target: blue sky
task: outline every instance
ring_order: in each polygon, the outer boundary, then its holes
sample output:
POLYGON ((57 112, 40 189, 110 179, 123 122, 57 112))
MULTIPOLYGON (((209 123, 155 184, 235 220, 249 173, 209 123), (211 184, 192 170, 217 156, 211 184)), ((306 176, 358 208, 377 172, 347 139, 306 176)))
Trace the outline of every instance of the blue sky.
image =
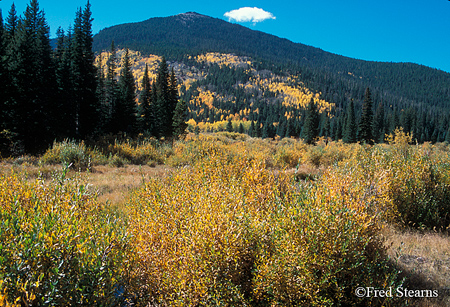
MULTIPOLYGON (((94 34, 106 27, 122 23, 142 21, 152 17, 164 17, 192 11, 233 22, 287 39, 320 48, 327 51, 347 56, 366 60, 396 62, 414 62, 450 72, 450 0, 412 0, 408 1, 388 0, 369 1, 363 0, 346 0, 342 1, 318 0, 311 1, 299 0, 219 1, 173 0, 169 1, 129 0, 125 1, 113 0, 91 0, 94 34), (246 14, 262 12, 268 13, 255 21, 240 22, 228 18, 223 14, 245 7, 262 9, 238 11, 244 13, 239 15, 227 14, 242 17, 246 14)), ((87 0, 39 0, 40 6, 44 11, 53 37, 59 25, 66 29, 73 23, 76 8, 85 6, 87 0)), ((22 14, 29 1, 0 0, 0 8, 5 19, 13 2, 15 2, 18 14, 22 14)))

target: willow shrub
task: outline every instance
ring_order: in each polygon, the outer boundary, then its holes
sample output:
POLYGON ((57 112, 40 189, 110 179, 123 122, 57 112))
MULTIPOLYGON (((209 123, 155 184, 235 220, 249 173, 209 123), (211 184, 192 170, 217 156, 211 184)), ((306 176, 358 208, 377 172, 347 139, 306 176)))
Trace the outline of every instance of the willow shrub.
MULTIPOLYGON (((135 251, 130 262, 135 263, 127 274, 130 278, 128 292, 135 305, 194 306, 319 306, 371 304, 375 305, 383 303, 370 298, 359 299, 353 293, 358 286, 372 286, 380 289, 396 283, 396 272, 390 269, 385 260, 382 242, 378 235, 380 221, 379 216, 370 213, 356 201, 352 201, 350 207, 345 198, 337 197, 327 189, 311 186, 298 191, 283 172, 274 173, 266 168, 264 160, 231 156, 224 147, 210 145, 203 149, 203 155, 189 166, 176 170, 171 177, 161 180, 151 180, 133 194, 127 204, 132 236, 130 243, 135 251)), ((201 153, 196 146, 196 156, 201 153)))
POLYGON ((68 165, 72 164, 75 169, 80 169, 85 170, 89 168, 91 163, 91 158, 88 152, 88 150, 84 142, 78 142, 67 140, 60 142, 54 142, 52 147, 48 149, 40 159, 42 163, 47 164, 64 164, 68 165))
POLYGON ((122 217, 101 205, 79 178, 67 179, 64 171, 50 183, 40 180, 28 181, 21 175, 15 174, 0 177, 0 300, 6 305, 18 304, 22 306, 66 306, 85 305, 109 306, 121 300, 118 290, 123 282, 122 273, 126 267, 123 260, 127 250, 126 244, 127 238, 126 226, 122 217))
POLYGON ((403 227, 412 227, 422 229, 446 230, 450 225, 450 158, 448 150, 444 150, 440 147, 428 144, 418 145, 411 145, 412 139, 411 135, 404 133, 401 129, 397 129, 394 134, 388 137, 389 145, 359 146, 355 147, 355 153, 342 161, 325 170, 321 179, 324 188, 328 189, 337 197, 342 198, 349 202, 356 202, 365 206, 368 212, 381 215, 383 221, 394 223, 403 227))
POLYGON ((135 143, 129 141, 123 142, 115 142, 114 145, 108 145, 107 151, 113 156, 117 156, 133 164, 139 165, 146 164, 150 162, 155 162, 159 164, 163 164, 165 158, 164 153, 158 150, 157 142, 151 139, 143 142, 135 143))
POLYGON ((394 206, 399 213, 400 222, 406 225, 421 229, 433 229, 442 230, 449 229, 450 225, 450 158, 448 149, 444 151, 440 150, 438 146, 428 144, 418 145, 410 145, 412 137, 401 130, 397 130, 394 134, 389 137, 390 144, 386 156, 386 163, 391 175, 391 180, 389 190, 394 206))

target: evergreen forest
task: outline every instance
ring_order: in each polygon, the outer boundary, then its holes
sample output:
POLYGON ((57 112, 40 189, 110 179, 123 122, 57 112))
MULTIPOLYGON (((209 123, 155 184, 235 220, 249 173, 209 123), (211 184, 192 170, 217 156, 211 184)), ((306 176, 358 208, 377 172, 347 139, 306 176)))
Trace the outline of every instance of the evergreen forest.
POLYGON ((13 5, 4 20, 0 19, 1 136, 0 145, 3 156, 42 152, 55 140, 71 139, 93 140, 103 135, 125 134, 132 137, 141 134, 158 138, 172 139, 186 133, 186 128, 193 132, 235 131, 262 138, 287 137, 301 138, 313 145, 320 137, 347 142, 381 143, 385 141, 385 136, 401 126, 405 132, 411 132, 416 143, 450 141, 450 74, 411 63, 381 63, 356 60, 328 53, 316 48, 283 40, 276 37, 195 13, 188 13, 165 18, 154 18, 140 23, 120 25, 105 29, 95 36, 92 32, 92 14, 89 3, 75 13, 74 26, 65 31, 59 28, 55 39, 50 39, 48 25, 37 0, 32 0, 21 17, 13 5), (160 57, 156 67, 149 68, 147 62, 139 77, 133 66, 131 54, 137 52, 144 57, 151 53, 160 57), (214 57, 231 57, 232 61, 214 61, 214 57), (99 55, 106 52, 106 62, 98 61, 99 55), (196 77, 188 77, 194 71, 196 77), (288 91, 300 93, 290 95, 288 91))
POLYGON ((156 137, 172 138, 183 134, 186 126, 184 121, 186 110, 185 104, 179 103, 177 80, 173 72, 171 74, 164 58, 160 63, 156 77, 152 85, 147 77, 144 82, 143 90, 137 93, 135 81, 127 54, 120 60, 122 68, 118 74, 116 70, 115 46, 112 41, 110 56, 104 69, 95 65, 96 56, 93 51, 92 16, 89 0, 84 8, 76 11, 73 27, 66 32, 59 27, 53 46, 45 16, 37 0, 31 0, 22 17, 18 15, 13 4, 4 22, 0 14, 0 63, 1 93, 0 149, 3 156, 42 152, 55 140, 69 139, 88 140, 102 135, 123 133, 131 136, 141 133, 156 137))

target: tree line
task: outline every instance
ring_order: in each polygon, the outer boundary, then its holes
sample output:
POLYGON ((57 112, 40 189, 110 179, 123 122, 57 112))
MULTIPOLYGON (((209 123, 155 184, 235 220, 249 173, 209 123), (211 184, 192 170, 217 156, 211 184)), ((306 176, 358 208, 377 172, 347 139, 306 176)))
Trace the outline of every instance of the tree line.
MULTIPOLYGON (((352 93, 347 95, 345 89, 341 88, 341 95, 331 96, 322 92, 321 97, 327 101, 334 103, 334 107, 328 112, 319 113, 316 106, 317 117, 313 122, 317 124, 317 129, 313 129, 315 135, 351 143, 364 140, 376 143, 384 142, 386 134, 390 134, 397 128, 402 127, 405 132, 411 133, 416 142, 450 142, 450 114, 446 108, 423 104, 419 105, 410 102, 399 105, 395 103, 391 96, 385 96, 382 91, 368 87, 362 89, 358 86, 354 88, 352 93), (368 126, 361 132, 360 123, 368 126)), ((311 106, 303 108, 288 106, 284 106, 281 102, 279 94, 267 89, 261 88, 253 90, 246 90, 242 87, 234 84, 245 84, 252 76, 243 68, 235 68, 214 64, 207 66, 197 63, 198 69, 207 70, 206 77, 191 84, 189 89, 181 88, 181 98, 187 101, 196 101, 200 88, 213 91, 221 97, 213 100, 212 107, 193 103, 189 105, 188 118, 193 118, 196 122, 213 123, 222 120, 245 109, 250 109, 247 115, 240 116, 241 120, 246 120, 252 122, 240 129, 238 125, 231 125, 230 129, 237 132, 242 131, 252 136, 263 137, 299 137, 309 139, 305 134, 309 134, 308 129, 307 116, 311 106)), ((286 71, 273 69, 280 76, 286 76, 286 71)), ((254 63, 254 67, 259 72, 265 68, 254 63)), ((292 84, 294 88, 303 84, 292 84)))
POLYGON ((115 64, 115 48, 113 44, 105 75, 102 67, 96 67, 93 49, 92 20, 91 6, 89 0, 84 8, 79 8, 76 12, 73 26, 66 32, 60 27, 57 32, 56 46, 52 46, 49 33, 49 27, 37 0, 31 0, 22 16, 18 16, 13 3, 5 22, 0 11, 0 146, 2 155, 33 153, 46 149, 53 140, 66 138, 86 139, 110 133, 115 134, 121 132, 129 134, 145 133, 151 136, 171 138, 182 134, 186 105, 179 100, 177 82, 174 73, 170 73, 165 58, 161 61, 155 81, 151 85, 147 71, 142 90, 138 95, 127 51, 123 59, 122 69, 117 76, 115 64))

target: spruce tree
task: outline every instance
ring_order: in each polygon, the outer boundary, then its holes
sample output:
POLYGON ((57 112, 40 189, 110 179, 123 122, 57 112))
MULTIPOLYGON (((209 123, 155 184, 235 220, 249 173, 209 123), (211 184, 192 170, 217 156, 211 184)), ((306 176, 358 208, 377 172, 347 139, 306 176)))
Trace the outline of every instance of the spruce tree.
POLYGON ((238 133, 243 134, 244 132, 244 127, 242 123, 239 124, 238 133))
POLYGON ((14 43, 14 38, 19 24, 19 20, 15 6, 15 4, 13 3, 7 17, 5 27, 5 39, 8 49, 10 49, 8 45, 14 43))
POLYGON ((97 71, 97 87, 96 94, 98 101, 99 114, 98 112, 99 119, 97 127, 99 133, 103 134, 107 132, 108 126, 107 128, 108 123, 107 120, 108 120, 107 116, 108 112, 106 94, 106 79, 103 66, 99 60, 97 71))
POLYGON ((83 11, 80 7, 77 11, 74 25, 73 36, 71 44, 71 70, 73 83, 72 84, 75 114, 75 132, 78 138, 85 138, 94 132, 100 118, 99 113, 100 109, 97 94, 97 69, 94 64, 95 57, 92 48, 93 43, 91 9, 91 5, 88 1, 83 11))
POLYGON ((257 137, 262 137, 262 130, 260 121, 257 121, 256 123, 254 136, 257 137))
POLYGON ((283 115, 278 125, 276 133, 280 138, 284 138, 285 137, 286 129, 286 120, 284 116, 283 115))
MULTIPOLYGON (((1 95, 0 99, 1 107, 1 118, 0 131, 7 130, 9 134, 8 139, 17 132, 15 125, 15 108, 17 100, 17 92, 13 89, 16 89, 12 82, 14 79, 11 73, 11 69, 14 65, 10 65, 10 61, 16 56, 14 53, 14 39, 17 27, 18 27, 18 19, 14 3, 13 3, 7 17, 6 22, 2 28, 0 59, 1 70, 0 75, 0 91, 1 95)), ((3 143, 4 144, 2 152, 10 154, 9 147, 11 141, 16 141, 18 140, 5 139, 3 143)))
POLYGON ((226 131, 229 132, 233 132, 233 128, 231 118, 230 118, 227 123, 226 127, 226 131))
POLYGON ((290 118, 289 118, 286 123, 285 136, 285 137, 290 138, 292 136, 294 136, 293 129, 294 128, 292 122, 294 121, 290 118))
POLYGON ((374 131, 373 136, 374 134, 374 140, 378 143, 384 143, 385 129, 384 109, 383 102, 380 101, 375 114, 374 123, 374 131))
POLYGON ((100 109, 99 102, 96 95, 97 85, 97 69, 95 65, 95 55, 93 50, 92 15, 90 2, 88 0, 82 15, 82 36, 84 48, 83 75, 84 73, 83 84, 83 99, 80 108, 80 121, 79 125, 80 129, 80 136, 84 138, 95 131, 97 125, 100 118, 100 109))
POLYGON ((152 103, 152 90, 149 76, 148 67, 147 63, 146 65, 143 78, 141 86, 142 88, 141 92, 139 96, 139 126, 141 130, 150 132, 151 130, 152 124, 154 120, 153 115, 151 101, 152 103))
POLYGON ((0 9, 0 94, 0 151, 1 155, 5 156, 11 154, 10 149, 10 143, 9 136, 6 130, 10 128, 8 123, 10 120, 8 107, 7 102, 9 98, 8 87, 9 82, 7 73, 6 56, 6 40, 2 15, 2 11, 0 9))
POLYGON ((169 137, 175 136, 174 135, 172 127, 172 122, 174 115, 175 110, 179 100, 178 87, 178 85, 174 70, 173 67, 169 76, 168 85, 168 95, 169 99, 167 107, 167 117, 168 115, 167 122, 168 129, 165 134, 169 137))
POLYGON ((5 122, 8 117, 7 115, 6 102, 8 98, 7 89, 8 80, 7 77, 6 54, 6 46, 4 26, 3 21, 2 12, 0 9, 0 93, 2 93, 0 96, 0 132, 6 128, 5 122))
POLYGON ((308 105, 307 111, 302 133, 302 137, 307 144, 315 144, 317 138, 319 134, 319 113, 317 109, 316 105, 313 99, 311 98, 310 102, 308 105))
POLYGON ((359 130, 359 140, 368 144, 374 144, 373 137, 373 112, 372 108, 373 102, 372 103, 371 93, 368 87, 365 92, 363 105, 362 108, 362 114, 360 119, 359 130))
POLYGON ((182 99, 180 100, 179 100, 175 109, 173 118, 172 122, 173 134, 174 138, 184 138, 188 124, 186 123, 186 119, 187 109, 188 111, 187 103, 182 99))
POLYGON ((131 65, 128 48, 127 48, 123 57, 122 64, 122 69, 120 73, 118 84, 118 97, 115 106, 113 110, 112 119, 113 126, 116 131, 132 133, 136 127, 136 107, 135 84, 133 75, 131 71, 131 65))
POLYGON ((343 131, 343 141, 346 143, 356 143, 357 139, 357 128, 355 115, 353 98, 349 104, 347 110, 347 117, 345 123, 345 125, 343 131))
POLYGON ((252 119, 251 123, 248 133, 248 134, 250 137, 254 137, 255 135, 255 125, 253 120, 252 119))
POLYGON ((56 119, 56 126, 57 136, 61 138, 76 138, 75 103, 73 89, 73 80, 71 68, 71 34, 66 35, 63 29, 59 28, 56 33, 57 35, 56 48, 53 53, 55 64, 55 72, 57 88, 58 103, 58 115, 56 119))
POLYGON ((113 127, 113 123, 112 119, 113 115, 113 111, 116 107, 117 100, 118 96, 117 77, 116 70, 116 50, 114 42, 112 40, 110 54, 107 61, 106 66, 107 64, 106 70, 107 69, 105 81, 105 104, 103 107, 103 115, 105 126, 107 132, 114 132, 117 130, 113 127))
POLYGON ((158 137, 158 136, 160 132, 161 123, 158 117, 159 111, 158 112, 157 97, 156 84, 156 80, 154 80, 151 87, 152 88, 150 100, 150 104, 152 117, 151 117, 150 134, 153 136, 158 137))
POLYGON ((9 63, 8 68, 11 78, 12 90, 11 102, 13 114, 13 131, 16 132, 23 143, 24 149, 28 152, 36 152, 47 147, 53 138, 54 127, 53 122, 55 115, 51 113, 56 110, 55 102, 56 82, 52 58, 52 50, 50 45, 49 30, 44 13, 40 10, 37 0, 31 0, 24 13, 24 18, 19 21, 14 33, 14 37, 9 45, 9 63))
POLYGON ((172 117, 169 117, 171 104, 169 88, 169 76, 167 63, 164 57, 163 57, 157 72, 156 83, 153 89, 156 95, 155 110, 155 136, 160 137, 170 137, 171 123, 172 117), (170 122, 170 129, 168 126, 170 122))
POLYGON ((450 127, 449 127, 446 134, 445 138, 445 142, 450 143, 450 127))
POLYGON ((331 137, 331 129, 330 120, 327 114, 325 113, 324 112, 323 117, 324 118, 323 123, 322 131, 321 135, 327 138, 330 137, 331 137))

